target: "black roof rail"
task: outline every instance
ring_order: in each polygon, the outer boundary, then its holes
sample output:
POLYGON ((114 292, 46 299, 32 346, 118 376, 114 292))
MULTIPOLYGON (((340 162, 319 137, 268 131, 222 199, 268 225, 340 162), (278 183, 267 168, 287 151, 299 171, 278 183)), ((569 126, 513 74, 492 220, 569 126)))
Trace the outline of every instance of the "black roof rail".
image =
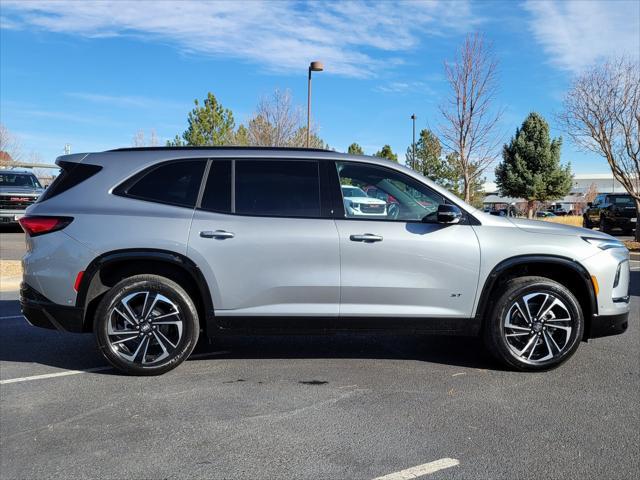
POLYGON ((277 151, 281 150, 288 151, 327 152, 334 152, 331 150, 315 148, 293 147, 251 146, 153 146, 151 147, 127 147, 108 150, 106 152, 121 152, 144 151, 182 150, 270 150, 277 151))

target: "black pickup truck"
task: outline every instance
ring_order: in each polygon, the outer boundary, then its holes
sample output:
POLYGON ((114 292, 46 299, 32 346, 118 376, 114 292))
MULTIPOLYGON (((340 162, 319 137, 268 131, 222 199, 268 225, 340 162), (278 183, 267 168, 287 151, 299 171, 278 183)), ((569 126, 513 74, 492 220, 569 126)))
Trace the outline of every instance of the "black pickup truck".
POLYGON ((627 235, 636 229, 638 213, 636 208, 634 199, 629 194, 599 194, 589 205, 583 216, 583 227, 588 228, 599 227, 602 232, 608 233, 614 228, 621 228, 627 235))

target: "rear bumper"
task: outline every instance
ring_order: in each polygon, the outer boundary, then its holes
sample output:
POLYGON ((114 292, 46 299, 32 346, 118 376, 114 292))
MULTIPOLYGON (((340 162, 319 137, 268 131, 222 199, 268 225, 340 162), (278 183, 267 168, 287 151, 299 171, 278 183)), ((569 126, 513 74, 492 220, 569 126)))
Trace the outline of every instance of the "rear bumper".
POLYGON ((591 320, 591 323, 587 339, 596 338, 621 334, 627 331, 629 312, 625 313, 610 315, 594 315, 591 320))
POLYGON ((78 333, 83 332, 83 309, 73 306, 66 306, 53 303, 30 286, 23 282, 20 291, 20 301, 22 313, 31 325, 38 327, 78 333))

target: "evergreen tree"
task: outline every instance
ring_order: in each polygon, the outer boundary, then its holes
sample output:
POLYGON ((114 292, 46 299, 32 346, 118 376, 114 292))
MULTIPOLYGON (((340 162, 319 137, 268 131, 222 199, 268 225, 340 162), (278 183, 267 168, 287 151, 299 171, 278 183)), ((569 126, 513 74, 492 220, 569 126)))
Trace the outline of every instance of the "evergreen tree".
POLYGON ((346 153, 353 155, 364 155, 364 152, 362 148, 359 144, 354 142, 348 148, 348 152, 346 153))
POLYGON ((241 124, 236 131, 234 135, 234 139, 233 144, 239 146, 249 146, 248 132, 246 128, 241 124))
POLYGON ((397 162, 398 162, 397 154, 393 153, 392 149, 391 148, 389 144, 383 146, 381 150, 375 153, 375 156, 378 157, 385 158, 392 161, 397 162))
POLYGON ((572 181, 570 165, 562 166, 560 162, 560 158, 562 139, 558 138, 551 140, 549 132, 549 126, 542 116, 532 111, 527 117, 508 145, 503 146, 503 160, 496 168, 496 182, 502 195, 527 199, 528 218, 532 218, 535 201, 546 201, 555 200, 564 196, 569 192, 572 181))
POLYGON ((217 100, 213 94, 209 92, 202 107, 198 100, 194 100, 195 108, 188 114, 188 127, 183 134, 181 140, 176 136, 174 140, 167 142, 167 145, 178 146, 182 145, 195 146, 210 146, 225 145, 233 143, 235 124, 232 111, 224 108, 217 100))
POLYGON ((437 136, 427 129, 420 130, 418 141, 416 143, 416 158, 414 162, 412 145, 407 148, 406 159, 406 166, 411 168, 439 184, 444 186, 456 179, 453 176, 453 170, 449 163, 442 160, 442 149, 441 144, 437 136))

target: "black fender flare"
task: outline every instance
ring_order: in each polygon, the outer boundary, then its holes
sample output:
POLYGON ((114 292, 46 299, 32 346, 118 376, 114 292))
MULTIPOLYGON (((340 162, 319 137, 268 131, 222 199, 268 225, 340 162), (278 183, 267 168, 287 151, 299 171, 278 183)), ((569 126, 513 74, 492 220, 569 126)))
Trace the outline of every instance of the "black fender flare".
POLYGON ((87 321, 84 317, 87 311, 89 290, 95 275, 104 267, 117 262, 143 260, 151 260, 170 264, 180 268, 189 275, 197 286, 204 306, 206 317, 213 315, 213 303, 208 285, 201 271, 194 262, 185 256, 176 252, 158 249, 144 249, 125 249, 106 252, 95 258, 86 268, 79 286, 76 301, 76 307, 81 308, 83 312, 83 321, 87 321))
POLYGON ((588 293, 589 308, 590 312, 585 312, 585 322, 590 323, 591 317, 597 315, 598 309, 597 304, 597 300, 590 274, 585 267, 573 259, 566 257, 554 255, 534 254, 532 255, 521 255, 508 258, 502 261, 495 266, 487 277, 482 289, 475 316, 478 321, 482 322, 485 317, 489 305, 490 293, 502 274, 506 271, 516 266, 536 264, 554 264, 569 268, 579 275, 583 281, 588 293))

